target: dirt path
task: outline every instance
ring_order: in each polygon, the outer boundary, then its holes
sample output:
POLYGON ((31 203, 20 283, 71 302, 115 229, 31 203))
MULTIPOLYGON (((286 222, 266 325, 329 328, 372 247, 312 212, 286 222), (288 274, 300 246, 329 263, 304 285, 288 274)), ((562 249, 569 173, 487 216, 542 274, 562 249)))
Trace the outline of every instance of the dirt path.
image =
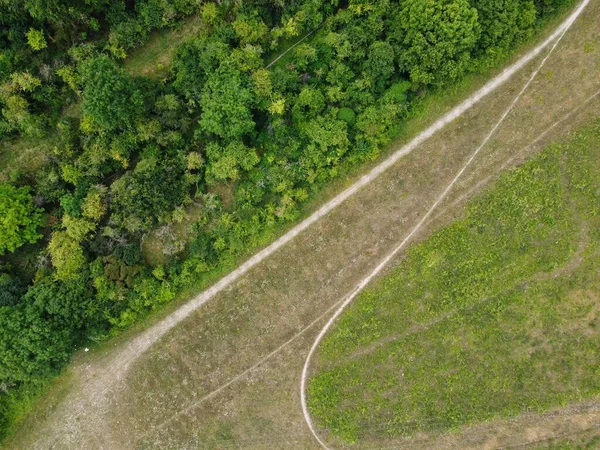
MULTIPOLYGON (((192 410, 223 392, 232 385, 250 376, 252 372, 283 351, 340 307, 346 298, 342 298, 331 306, 314 320, 303 328, 289 339, 262 358, 257 362, 215 389, 188 406, 162 421, 154 428, 143 435, 143 438, 166 427, 181 416, 187 414, 192 410)), ((524 154, 538 143, 559 125, 570 118, 594 100, 600 95, 599 90, 582 103, 548 127, 520 152, 505 162, 498 170, 502 171, 507 167, 520 155, 524 154)), ((569 273, 581 262, 581 256, 588 243, 587 226, 583 225, 579 247, 568 263, 549 273, 537 274, 526 282, 535 280, 552 278, 569 273)), ((445 314, 424 325, 418 326, 402 334, 377 343, 357 353, 361 355, 373 351, 381 345, 420 331, 447 319, 458 312, 457 310, 445 314)), ((490 181, 491 175, 480 182, 470 190, 461 196, 446 208, 438 212, 438 216, 444 214, 447 209, 451 209, 458 203, 463 202, 475 192, 479 191, 483 185, 490 181)), ((487 302, 491 298, 486 298, 477 305, 487 302)))

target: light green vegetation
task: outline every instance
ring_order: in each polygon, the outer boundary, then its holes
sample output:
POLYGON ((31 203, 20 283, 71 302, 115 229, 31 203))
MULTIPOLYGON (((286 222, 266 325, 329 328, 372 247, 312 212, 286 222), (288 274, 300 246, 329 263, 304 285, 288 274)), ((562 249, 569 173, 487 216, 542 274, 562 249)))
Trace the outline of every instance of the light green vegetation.
POLYGON ((574 135, 566 144, 551 146, 533 160, 503 175, 488 192, 471 202, 464 217, 411 250, 399 266, 356 300, 321 344, 316 372, 309 385, 309 406, 318 424, 345 441, 354 442, 364 437, 410 435, 420 432, 451 430, 466 424, 542 409, 600 395, 598 352, 600 345, 598 305, 600 286, 597 269, 600 265, 600 122, 574 135))
POLYGON ((27 187, 19 188, 6 184, 0 183, 0 256, 8 251, 13 252, 19 247, 27 243, 33 243, 42 237, 37 231, 42 222, 42 209, 35 207, 31 196, 27 187))
POLYGON ((136 76, 147 75, 152 76, 165 75, 175 53, 180 45, 196 36, 202 34, 204 25, 199 15, 194 15, 172 29, 164 29, 153 32, 149 37, 148 41, 142 46, 134 50, 125 60, 124 65, 128 72, 132 75, 136 76))
POLYGON ((592 429, 585 433, 578 434, 571 436, 567 436, 556 439, 551 439, 529 447, 530 450, 593 450, 600 447, 600 436, 597 430, 592 429))

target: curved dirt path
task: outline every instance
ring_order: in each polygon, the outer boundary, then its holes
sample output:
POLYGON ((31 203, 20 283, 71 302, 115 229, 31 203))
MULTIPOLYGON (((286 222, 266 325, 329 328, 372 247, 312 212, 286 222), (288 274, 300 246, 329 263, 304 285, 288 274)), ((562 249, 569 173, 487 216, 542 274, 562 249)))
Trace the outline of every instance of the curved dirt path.
MULTIPOLYGON (((406 245, 411 239, 422 227, 455 185, 469 166, 495 133, 545 64, 565 34, 588 4, 590 0, 584 0, 569 18, 542 44, 534 49, 532 53, 539 49, 538 53, 543 48, 555 40, 554 44, 511 103, 491 130, 465 163, 457 174, 436 199, 432 205, 396 248, 391 251, 373 270, 368 276, 364 278, 346 298, 320 331, 308 352, 302 371, 300 383, 300 394, 303 417, 312 435, 324 450, 330 450, 322 438, 318 435, 307 406, 306 387, 311 359, 318 346, 335 321, 364 289, 388 264, 406 245)), ((419 135, 405 147, 409 147, 423 135, 419 135)), ((518 65, 522 60, 513 65, 509 70, 518 65)), ((448 115, 452 116, 453 109, 448 115)), ((426 134, 431 128, 422 133, 426 134)), ((468 98, 465 103, 469 102, 468 98)))

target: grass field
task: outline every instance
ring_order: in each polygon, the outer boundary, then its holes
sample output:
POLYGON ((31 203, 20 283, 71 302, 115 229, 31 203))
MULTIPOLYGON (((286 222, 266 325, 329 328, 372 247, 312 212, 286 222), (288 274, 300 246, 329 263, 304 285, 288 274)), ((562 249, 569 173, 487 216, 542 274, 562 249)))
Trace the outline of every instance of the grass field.
POLYGON ((454 429, 467 424, 587 399, 600 394, 600 278, 600 122, 574 135, 566 144, 552 146, 519 168, 504 174, 493 187, 468 205, 466 216, 411 250, 401 264, 356 300, 323 342, 319 355, 319 369, 309 385, 309 405, 319 424, 344 440, 352 443, 366 436, 399 435, 454 429))

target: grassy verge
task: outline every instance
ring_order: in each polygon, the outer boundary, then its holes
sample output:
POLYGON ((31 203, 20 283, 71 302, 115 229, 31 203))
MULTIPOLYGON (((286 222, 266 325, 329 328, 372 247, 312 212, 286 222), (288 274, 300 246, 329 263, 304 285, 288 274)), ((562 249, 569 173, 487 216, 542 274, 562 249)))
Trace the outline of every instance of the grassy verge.
POLYGON ((424 431, 452 430, 466 424, 547 408, 599 395, 598 349, 600 342, 600 319, 597 305, 600 293, 597 269, 600 265, 600 153, 600 122, 575 134, 566 144, 551 146, 533 160, 503 175, 490 190, 470 203, 466 216, 411 250, 400 265, 355 301, 324 341, 319 351, 318 368, 309 385, 309 406, 318 424, 349 443, 367 437, 409 435, 424 431))

